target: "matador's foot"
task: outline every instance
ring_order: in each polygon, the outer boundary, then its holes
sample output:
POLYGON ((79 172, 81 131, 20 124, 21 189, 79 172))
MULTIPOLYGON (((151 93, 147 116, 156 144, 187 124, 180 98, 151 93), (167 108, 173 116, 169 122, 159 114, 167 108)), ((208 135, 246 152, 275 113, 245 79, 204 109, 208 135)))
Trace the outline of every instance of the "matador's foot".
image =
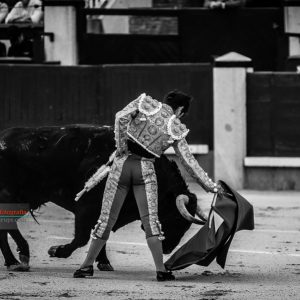
POLYGON ((84 278, 88 276, 93 276, 93 266, 86 266, 88 267, 81 268, 75 271, 73 275, 74 278, 84 278))
POLYGON ((157 273, 157 281, 170 281, 175 280, 175 276, 173 275, 171 271, 161 272, 163 271, 159 271, 155 272, 157 273))
POLYGON ((30 268, 28 264, 18 263, 17 263, 7 266, 7 270, 9 271, 18 272, 25 272, 29 271, 30 268))

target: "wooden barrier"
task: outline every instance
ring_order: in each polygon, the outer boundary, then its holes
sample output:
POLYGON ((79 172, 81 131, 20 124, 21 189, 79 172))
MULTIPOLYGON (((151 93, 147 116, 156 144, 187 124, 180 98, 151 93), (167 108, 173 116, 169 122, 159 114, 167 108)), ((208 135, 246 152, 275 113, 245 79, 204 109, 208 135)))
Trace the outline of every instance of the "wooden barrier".
POLYGON ((247 83, 247 156, 268 156, 291 157, 300 157, 300 74, 292 73, 283 73, 257 72, 248 74, 247 83))
POLYGON ((213 149, 213 142, 212 133, 213 128, 212 105, 212 70, 210 64, 174 64, 158 65, 149 64, 145 65, 114 65, 92 66, 62 66, 44 65, 22 66, 0 65, 0 89, 1 93, 0 110, 0 129, 15 126, 30 126, 53 125, 72 123, 82 123, 113 124, 115 113, 141 93, 145 92, 160 100, 169 90, 178 89, 190 94, 194 97, 190 114, 186 121, 187 125, 191 130, 189 137, 190 143, 209 145, 210 150, 213 149))

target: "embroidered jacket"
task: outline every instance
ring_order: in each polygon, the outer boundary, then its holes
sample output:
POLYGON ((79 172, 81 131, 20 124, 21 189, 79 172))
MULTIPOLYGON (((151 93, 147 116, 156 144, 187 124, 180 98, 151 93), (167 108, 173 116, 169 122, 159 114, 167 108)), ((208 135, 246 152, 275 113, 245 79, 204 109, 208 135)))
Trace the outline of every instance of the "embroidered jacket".
POLYGON ((183 165, 192 177, 196 179, 201 186, 208 192, 217 192, 217 185, 211 180, 200 166, 190 151, 187 143, 185 139, 189 131, 186 127, 175 115, 172 108, 166 104, 158 101, 142 93, 139 97, 130 103, 121 111, 116 114, 115 123, 115 136, 117 151, 120 153, 127 152, 127 138, 134 141, 154 156, 159 157, 168 148, 172 146, 183 165))

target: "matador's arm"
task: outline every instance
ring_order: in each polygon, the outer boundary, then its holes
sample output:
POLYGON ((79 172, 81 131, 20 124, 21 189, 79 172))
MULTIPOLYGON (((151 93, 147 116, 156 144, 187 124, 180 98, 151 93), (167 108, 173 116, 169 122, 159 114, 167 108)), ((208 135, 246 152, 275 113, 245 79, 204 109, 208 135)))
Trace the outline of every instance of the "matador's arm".
POLYGON ((197 182, 201 185, 204 190, 208 192, 216 193, 218 192, 218 188, 217 184, 212 181, 205 172, 200 166, 195 158, 191 152, 190 153, 189 147, 187 142, 184 137, 182 140, 176 141, 173 145, 173 147, 177 156, 179 157, 180 161, 185 168, 192 177, 197 180, 197 182))
POLYGON ((128 126, 134 115, 137 113, 138 109, 138 105, 141 98, 145 96, 145 94, 141 94, 138 98, 129 103, 126 107, 117 113, 115 119, 115 125, 114 129, 116 146, 117 150, 118 153, 122 153, 127 151, 127 136, 126 134, 128 126))

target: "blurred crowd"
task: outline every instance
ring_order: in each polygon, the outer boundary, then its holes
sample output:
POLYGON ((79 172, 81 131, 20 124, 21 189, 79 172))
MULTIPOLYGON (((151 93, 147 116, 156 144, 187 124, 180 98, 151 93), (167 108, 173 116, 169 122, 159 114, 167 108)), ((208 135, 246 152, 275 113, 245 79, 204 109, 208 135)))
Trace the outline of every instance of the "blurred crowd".
POLYGON ((39 0, 0 0, 0 23, 7 23, 5 24, 14 23, 22 23, 41 24, 43 21, 43 15, 42 2, 39 0))
POLYGON ((13 57, 29 57, 29 58, 33 57, 33 40, 24 34, 24 33, 21 28, 20 28, 16 26, 11 26, 9 29, 9 36, 10 46, 9 46, 7 51, 6 52, 6 47, 4 43, 0 43, 0 57, 6 57, 4 56, 13 57))
POLYGON ((0 0, 0 24, 8 24, 12 25, 8 29, 9 45, 2 42, 0 42, 0 57, 29 57, 29 58, 33 56, 33 39, 25 35, 22 29, 14 24, 31 24, 35 25, 39 24, 43 24, 43 15, 42 2, 39 0, 0 0))
MULTIPOLYGON (((31 24, 36 25, 43 24, 43 11, 42 0, 0 0, 0 24, 11 24, 7 29, 8 33, 10 46, 6 41, 6 44, 0 41, 0 57, 8 56, 27 57, 32 57, 33 53, 33 41, 32 36, 25 34, 20 25, 21 24, 31 24)), ((152 0, 152 4, 154 8, 159 7, 172 7, 176 8, 181 7, 201 7, 210 10, 219 10, 242 7, 276 7, 280 6, 282 0, 152 0)), ((85 7, 94 8, 108 8, 110 3, 116 0, 85 0, 85 7)))

